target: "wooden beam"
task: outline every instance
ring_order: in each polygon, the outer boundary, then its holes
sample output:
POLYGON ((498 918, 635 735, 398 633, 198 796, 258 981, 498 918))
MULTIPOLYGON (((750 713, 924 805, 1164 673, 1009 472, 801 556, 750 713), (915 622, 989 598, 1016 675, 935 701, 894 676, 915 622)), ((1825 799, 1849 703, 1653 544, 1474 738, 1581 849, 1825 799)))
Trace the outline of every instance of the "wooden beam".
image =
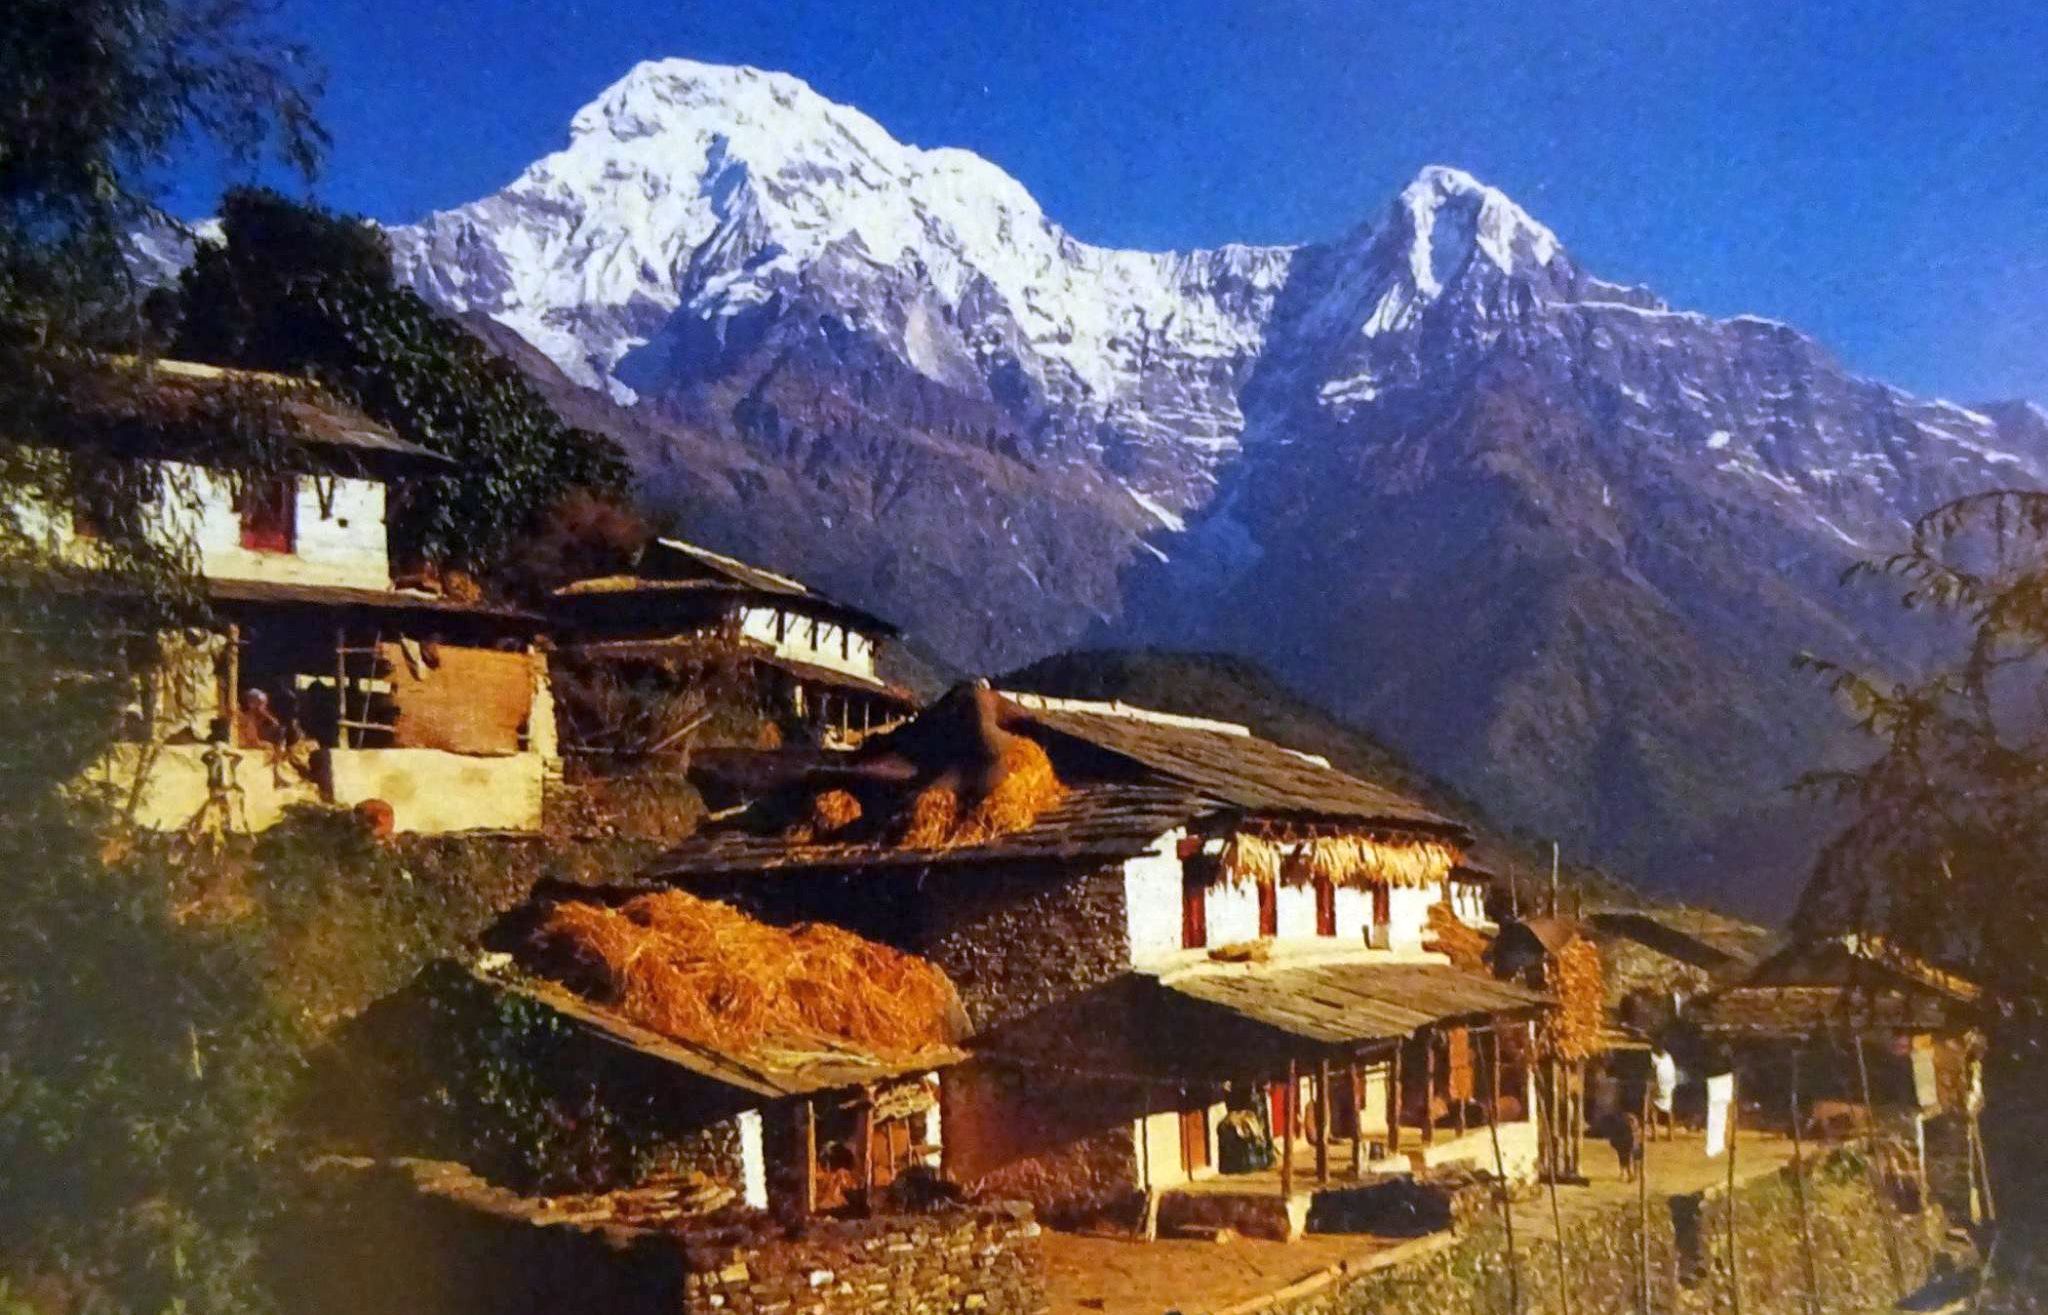
POLYGON ((801 1172, 798 1204, 802 1217, 808 1218, 817 1211, 817 1145, 815 1104, 807 1097, 801 1101, 798 1110, 801 1172))
POLYGON ((1425 1146, 1433 1144, 1435 1139, 1435 1124, 1433 1111, 1436 1071, 1435 1036, 1433 1029, 1424 1029, 1422 1036, 1424 1048, 1424 1077, 1422 1139, 1425 1146))
POLYGON ((1349 1078, 1352 1101, 1351 1169, 1354 1178, 1362 1177, 1364 1164, 1363 1149, 1363 1122, 1365 1098, 1365 1083, 1361 1064, 1355 1060, 1349 1065, 1349 1078))
MULTIPOLYGON (((1520 1288, 1520 1275, 1511 1198, 1497 1121, 1489 1124, 1496 1171, 1497 1198, 1504 1229, 1510 1284, 1510 1315, 1520 1315, 1522 1308, 1520 1288)), ((1497 1037, 1494 1043, 1496 1059, 1498 1054, 1497 1037)), ((1497 1095, 1497 1064, 1495 1087, 1497 1095)))
POLYGON ((1320 1185, 1329 1182, 1329 1163, 1328 1148, 1330 1124, 1329 1109, 1331 1066, 1328 1056, 1320 1058, 1314 1078, 1315 1144, 1316 1179, 1320 1185))
POLYGON ((1280 1192, 1283 1200, 1290 1199, 1293 1193, 1294 1163, 1294 1145, 1298 1121, 1298 1066, 1296 1060, 1290 1059, 1286 1071, 1286 1083, 1282 1108, 1285 1116, 1281 1152, 1280 1192))
POLYGON ((863 1213, 874 1214, 874 1194, 875 1178, 873 1156, 874 1094, 872 1087, 864 1087, 861 1094, 856 1126, 858 1175, 863 1193, 863 1213))
POLYGON ((1397 1040, 1391 1057, 1387 1093, 1387 1114, 1388 1154, 1398 1154, 1401 1140, 1402 1094, 1402 1061, 1403 1041, 1397 1040))

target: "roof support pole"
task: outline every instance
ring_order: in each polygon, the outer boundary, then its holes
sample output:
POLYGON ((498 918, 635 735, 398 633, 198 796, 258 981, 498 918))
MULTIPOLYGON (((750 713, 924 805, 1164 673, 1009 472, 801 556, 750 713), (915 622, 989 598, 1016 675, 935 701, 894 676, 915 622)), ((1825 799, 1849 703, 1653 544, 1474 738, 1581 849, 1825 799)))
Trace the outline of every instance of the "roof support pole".
POLYGON ((1402 1056, 1404 1043, 1397 1038, 1390 1060, 1386 1099, 1387 1146, 1389 1154, 1399 1154, 1401 1140, 1401 1123, 1403 1102, 1403 1085, 1402 1056))
POLYGON ((1436 1090, 1436 1036, 1433 1029, 1425 1028, 1421 1033, 1423 1044, 1424 1069, 1422 1141, 1425 1146, 1432 1145, 1435 1139, 1434 1101, 1436 1090))
MULTIPOLYGON (((1495 1165, 1497 1200, 1505 1234, 1506 1254, 1510 1284, 1510 1315, 1520 1315, 1522 1309, 1519 1265, 1512 1204, 1497 1121, 1489 1124, 1495 1165)), ((1498 1064, 1494 1064, 1496 1099, 1498 1082, 1498 1064)), ((1498 1060, 1498 1042, 1497 1035, 1494 1039, 1494 1056, 1498 1060)))
POLYGON ((817 1210, 817 1155, 816 1112, 813 1100, 807 1096, 800 1102, 797 1112, 799 1127, 799 1149, 801 1165, 798 1203, 801 1217, 810 1218, 817 1210))
POLYGON ((864 1087, 861 1092, 855 1133, 857 1141, 856 1150, 858 1173, 863 1195, 862 1213, 873 1215, 874 1211, 875 1170, 873 1156, 874 1110, 874 1092, 872 1087, 864 1087))
POLYGON ((1298 1065, 1296 1060, 1290 1059, 1287 1066, 1282 1108, 1283 1112, 1281 1145, 1280 1192, 1283 1200, 1291 1199, 1293 1192, 1294 1170, 1294 1147, 1298 1121, 1298 1065))
POLYGON ((1329 1180, 1330 1089, 1331 1065, 1328 1056, 1320 1058, 1314 1078, 1315 1148, 1316 1179, 1319 1184, 1326 1184, 1329 1180))
POLYGON ((1355 1058, 1349 1066, 1348 1076, 1350 1085, 1352 1118, 1351 1125, 1351 1171, 1354 1179, 1363 1178, 1363 1131, 1365 1104, 1365 1083, 1361 1064, 1355 1058))

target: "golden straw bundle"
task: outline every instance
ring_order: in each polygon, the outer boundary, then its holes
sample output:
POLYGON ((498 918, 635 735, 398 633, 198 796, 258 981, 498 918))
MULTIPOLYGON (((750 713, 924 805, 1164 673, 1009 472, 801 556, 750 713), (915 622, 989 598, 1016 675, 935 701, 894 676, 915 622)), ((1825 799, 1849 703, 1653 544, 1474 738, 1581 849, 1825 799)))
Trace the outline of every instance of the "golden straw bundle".
POLYGON ((1466 971, 1481 972, 1486 969, 1486 954, 1490 943, 1486 935, 1459 919, 1448 902, 1438 901, 1428 908, 1424 948, 1447 956, 1453 966, 1466 971))
POLYGON ((1323 879, 1339 885, 1383 884, 1400 887, 1420 888, 1440 884, 1455 864, 1459 853, 1452 847, 1436 840, 1390 841, 1356 833, 1312 838, 1300 847, 1296 867, 1309 877, 1323 879))
POLYGON ((1027 828, 1041 813, 1059 802, 1065 792, 1044 749, 1035 740, 1014 735, 1004 740, 992 772, 993 783, 984 795, 963 812, 961 797, 948 778, 929 785, 912 797, 898 843, 905 848, 937 848, 982 842, 1027 828))
POLYGON ((1271 884, 1281 877, 1286 853, 1280 845, 1249 832, 1235 832, 1227 840, 1220 854, 1220 870, 1225 881, 1234 886, 1271 884))
POLYGON ((794 843, 812 843, 843 831, 861 819, 863 812, 860 801, 847 790, 831 789, 820 793, 811 800, 809 813, 788 827, 784 832, 785 838, 794 843))
POLYGON ((1566 1060, 1582 1060, 1596 1051, 1604 1024, 1605 996, 1604 976, 1598 950, 1590 941, 1582 937, 1572 941, 1544 963, 1544 988, 1559 1001, 1559 1008, 1546 1014, 1538 1031, 1538 1047, 1541 1054, 1566 1060))
POLYGON ((640 895, 618 906, 567 900, 550 909, 523 956, 529 967, 663 1035, 739 1053, 767 1044, 799 1049, 818 1042, 849 1044, 881 1053, 908 1054, 951 1041, 958 998, 945 975, 927 962, 824 924, 806 924, 785 931, 749 918, 730 906, 672 890, 640 895))

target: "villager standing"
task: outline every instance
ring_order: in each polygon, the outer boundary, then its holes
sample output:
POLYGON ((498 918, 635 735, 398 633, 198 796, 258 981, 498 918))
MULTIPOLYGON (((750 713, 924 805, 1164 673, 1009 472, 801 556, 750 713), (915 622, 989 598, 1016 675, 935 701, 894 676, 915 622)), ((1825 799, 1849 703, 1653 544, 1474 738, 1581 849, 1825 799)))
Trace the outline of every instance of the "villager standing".
POLYGON ((1674 1056, 1660 1043, 1652 1052, 1650 1079, 1651 1092, 1650 1111, 1650 1125, 1645 1131, 1647 1140, 1656 1140, 1659 1126, 1663 1128, 1663 1139, 1670 1140, 1675 1137, 1675 1096, 1678 1083, 1678 1071, 1674 1056))

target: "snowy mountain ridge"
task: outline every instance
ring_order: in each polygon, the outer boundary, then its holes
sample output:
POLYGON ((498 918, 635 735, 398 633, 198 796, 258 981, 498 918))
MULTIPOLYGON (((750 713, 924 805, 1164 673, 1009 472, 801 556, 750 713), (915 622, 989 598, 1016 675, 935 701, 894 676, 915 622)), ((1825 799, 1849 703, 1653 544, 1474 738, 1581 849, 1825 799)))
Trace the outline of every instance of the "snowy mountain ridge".
POLYGON ((1778 788, 1846 746, 1825 693, 1789 665, 1802 649, 1901 671, 1923 644, 1889 601, 1843 589, 1842 568, 1897 546, 1911 518, 1955 495, 2003 485, 2048 486, 2048 415, 2030 403, 1927 400, 1849 372, 1796 328, 1757 316, 1709 317, 1587 271, 1554 232, 1497 189, 1444 165, 1422 169, 1370 220, 1328 241, 1157 254, 1092 246, 1060 227, 1014 177, 965 150, 916 148, 788 75, 665 59, 638 65, 574 116, 567 142, 492 195, 390 231, 399 275, 521 363, 572 421, 616 434, 634 459, 650 512, 694 538, 798 575, 900 622, 961 668, 997 671, 1079 643, 1140 644, 1243 654, 1493 804, 1511 821, 1672 887, 1734 882, 1748 907, 1778 912, 1815 830, 1778 788))

